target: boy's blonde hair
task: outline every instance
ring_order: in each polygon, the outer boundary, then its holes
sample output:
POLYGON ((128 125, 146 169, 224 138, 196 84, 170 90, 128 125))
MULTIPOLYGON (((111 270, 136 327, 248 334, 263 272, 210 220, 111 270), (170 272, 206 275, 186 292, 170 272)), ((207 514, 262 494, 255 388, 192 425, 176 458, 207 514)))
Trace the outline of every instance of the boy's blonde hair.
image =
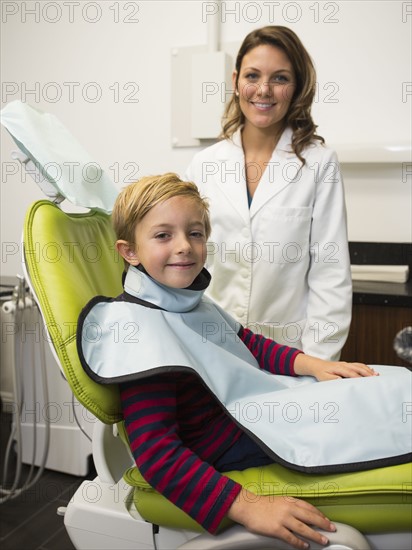
POLYGON ((143 218, 155 205, 177 196, 187 197, 195 201, 202 211, 206 239, 209 238, 211 230, 208 204, 206 200, 200 196, 199 190, 195 184, 191 182, 182 181, 175 173, 168 173, 161 175, 144 177, 124 188, 118 196, 115 202, 112 214, 112 223, 118 240, 126 240, 129 244, 134 245, 134 241, 136 226, 143 218))

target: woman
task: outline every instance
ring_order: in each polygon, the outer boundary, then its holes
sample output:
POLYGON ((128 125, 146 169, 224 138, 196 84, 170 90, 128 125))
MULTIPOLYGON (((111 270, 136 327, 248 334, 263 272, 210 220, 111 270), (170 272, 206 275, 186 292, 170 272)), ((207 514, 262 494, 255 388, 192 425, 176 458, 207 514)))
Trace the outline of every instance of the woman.
POLYGON ((212 229, 208 250, 208 267, 213 274, 209 295, 246 327, 282 343, 300 348, 306 353, 333 360, 338 359, 348 333, 350 323, 352 294, 344 196, 338 161, 335 152, 325 147, 323 138, 318 136, 310 112, 315 93, 316 77, 312 61, 296 34, 285 26, 269 26, 251 32, 245 39, 239 51, 233 76, 233 95, 225 111, 221 141, 195 155, 186 173, 186 178, 194 181, 210 202, 212 229))

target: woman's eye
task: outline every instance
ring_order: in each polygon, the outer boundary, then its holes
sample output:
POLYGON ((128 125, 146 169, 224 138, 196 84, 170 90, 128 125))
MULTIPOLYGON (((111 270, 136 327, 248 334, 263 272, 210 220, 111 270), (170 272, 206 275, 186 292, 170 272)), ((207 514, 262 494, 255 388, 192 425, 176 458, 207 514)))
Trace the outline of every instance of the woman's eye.
MULTIPOLYGON (((273 76, 272 76, 270 80, 270 82, 274 83, 275 84, 282 84, 290 82, 288 76, 281 74, 277 74, 273 76)), ((248 73, 245 75, 245 79, 249 81, 255 81, 259 80, 260 76, 259 74, 255 73, 248 73)))
POLYGON ((289 82, 289 78, 284 75, 275 75, 272 79, 273 82, 278 83, 285 83, 289 82))

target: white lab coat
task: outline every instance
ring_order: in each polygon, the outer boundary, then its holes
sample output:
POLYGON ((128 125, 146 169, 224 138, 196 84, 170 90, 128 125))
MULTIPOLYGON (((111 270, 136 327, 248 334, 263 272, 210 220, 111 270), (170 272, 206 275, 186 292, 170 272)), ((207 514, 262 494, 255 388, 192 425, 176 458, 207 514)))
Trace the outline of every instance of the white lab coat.
POLYGON ((337 156, 334 151, 317 143, 309 147, 302 153, 306 161, 304 168, 290 147, 292 130, 285 129, 254 194, 250 209, 248 205, 245 171, 245 160, 239 131, 229 140, 219 142, 196 154, 188 168, 185 177, 198 185, 202 195, 209 199, 212 228, 208 249, 207 267, 211 271, 212 279, 207 294, 244 326, 282 343, 302 349, 306 353, 327 359, 338 359, 348 334, 351 317, 352 290, 347 239, 346 214, 343 188, 337 156))

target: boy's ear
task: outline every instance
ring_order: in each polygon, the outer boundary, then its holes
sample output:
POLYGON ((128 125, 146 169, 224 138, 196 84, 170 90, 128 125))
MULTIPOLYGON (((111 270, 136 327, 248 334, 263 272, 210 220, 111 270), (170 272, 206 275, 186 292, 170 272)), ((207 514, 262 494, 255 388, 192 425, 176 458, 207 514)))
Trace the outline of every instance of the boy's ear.
POLYGON ((123 240, 118 240, 115 245, 118 252, 123 258, 127 262, 132 265, 138 265, 139 261, 137 255, 135 251, 127 241, 123 240))

